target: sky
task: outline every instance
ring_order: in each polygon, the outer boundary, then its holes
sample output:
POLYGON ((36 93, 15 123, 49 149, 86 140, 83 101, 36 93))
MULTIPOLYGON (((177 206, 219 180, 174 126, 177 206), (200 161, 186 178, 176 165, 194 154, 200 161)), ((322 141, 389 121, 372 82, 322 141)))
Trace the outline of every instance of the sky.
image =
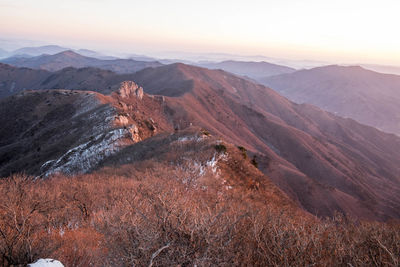
POLYGON ((77 48, 81 47, 107 51, 113 51, 152 55, 160 55, 168 51, 174 51, 206 53, 226 53, 246 55, 261 55, 278 58, 320 60, 345 63, 355 62, 400 65, 400 35, 398 29, 400 25, 400 0, 329 0, 249 0, 245 1, 229 0, 204 0, 200 1, 184 0, 46 0, 0 0, 0 39, 10 38, 33 40, 77 48))

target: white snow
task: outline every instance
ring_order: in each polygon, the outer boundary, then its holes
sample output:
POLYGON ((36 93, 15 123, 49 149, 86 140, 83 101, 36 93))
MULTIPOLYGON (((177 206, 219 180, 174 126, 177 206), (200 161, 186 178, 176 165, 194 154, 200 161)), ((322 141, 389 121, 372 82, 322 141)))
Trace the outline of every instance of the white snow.
POLYGON ((217 170, 218 157, 217 159, 215 153, 213 157, 211 160, 210 160, 206 162, 206 165, 210 167, 211 167, 212 171, 215 174, 217 170))
POLYGON ((207 173, 212 174, 217 178, 221 177, 220 176, 220 171, 218 167, 218 162, 221 160, 225 161, 227 158, 227 154, 219 154, 215 153, 211 159, 204 161, 197 161, 190 158, 182 157, 183 163, 176 165, 178 169, 185 171, 188 175, 182 182, 185 184, 197 187, 197 180, 202 177, 206 175, 207 173))
POLYGON ((28 267, 64 267, 64 265, 59 261, 52 259, 39 259, 34 263, 28 264, 28 267))
POLYGON ((176 141, 181 142, 187 142, 192 141, 199 142, 204 138, 197 136, 186 136, 178 138, 178 140, 176 141))
POLYGON ((209 168, 210 167, 213 173, 219 175, 217 163, 221 160, 226 160, 227 158, 226 154, 217 154, 215 153, 211 159, 212 160, 207 161, 206 164, 209 168))
POLYGON ((41 170, 46 168, 55 162, 55 160, 50 160, 48 161, 43 164, 42 165, 40 168, 41 170))
POLYGON ((44 166, 52 165, 45 174, 45 177, 55 173, 64 173, 68 174, 79 173, 85 173, 95 166, 103 159, 119 151, 122 147, 120 140, 131 135, 127 129, 115 129, 105 134, 101 134, 97 136, 91 141, 79 145, 73 148, 68 151, 58 159, 54 161, 49 161, 44 164, 44 166))

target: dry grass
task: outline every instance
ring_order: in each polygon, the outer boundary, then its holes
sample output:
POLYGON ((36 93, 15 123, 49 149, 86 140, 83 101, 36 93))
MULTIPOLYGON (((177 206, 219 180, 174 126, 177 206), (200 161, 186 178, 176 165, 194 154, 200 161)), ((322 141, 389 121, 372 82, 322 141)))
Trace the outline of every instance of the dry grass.
POLYGON ((67 266, 191 266, 300 266, 312 265, 323 266, 339 265, 356 266, 376 265, 395 266, 399 265, 400 239, 400 226, 395 223, 381 223, 353 222, 339 215, 332 219, 323 221, 295 216, 271 203, 254 200, 254 190, 231 191, 222 190, 220 185, 209 183, 207 190, 189 187, 182 182, 185 174, 153 164, 151 171, 140 171, 137 175, 127 174, 129 178, 118 175, 110 169, 101 175, 95 174, 70 178, 57 177, 47 180, 34 180, 23 175, 14 176, 0 181, 0 266, 24 265, 41 257, 57 258, 67 266))
POLYGON ((169 136, 148 142, 144 141, 136 145, 133 152, 128 149, 117 157, 110 159, 105 168, 91 174, 72 177, 57 176, 46 180, 35 180, 25 175, 18 175, 0 180, 0 266, 23 266, 40 258, 56 258, 68 266, 275 266, 369 266, 395 266, 399 265, 400 245, 400 225, 396 223, 382 223, 353 221, 338 214, 334 218, 323 220, 317 219, 297 209, 290 200, 245 158, 236 147, 226 144, 222 150, 216 149, 214 140, 207 137, 201 141, 179 141, 178 136, 169 136), (221 159, 218 163, 218 171, 209 166, 199 175, 200 165, 219 155, 221 159))

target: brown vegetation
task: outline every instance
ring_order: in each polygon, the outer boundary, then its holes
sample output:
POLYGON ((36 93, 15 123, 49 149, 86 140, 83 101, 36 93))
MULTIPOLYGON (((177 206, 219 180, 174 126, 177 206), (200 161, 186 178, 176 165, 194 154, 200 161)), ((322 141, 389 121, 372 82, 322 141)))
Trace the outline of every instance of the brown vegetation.
MULTIPOLYGON (((66 102, 60 102, 61 97, 52 97, 54 90, 41 91, 33 98, 24 93, 17 97, 5 99, 0 105, 0 141, 0 177, 23 171, 32 175, 40 175, 54 168, 53 160, 57 160, 72 148, 93 140, 99 133, 94 133, 108 116, 105 111, 112 106, 117 111, 119 124, 113 126, 127 129, 134 138, 122 140, 124 145, 161 133, 184 129, 192 125, 204 128, 211 134, 236 145, 246 147, 249 159, 256 153, 257 159, 252 163, 266 174, 288 195, 306 210, 318 216, 332 216, 337 211, 349 214, 358 218, 384 221, 400 218, 400 138, 359 124, 352 120, 339 118, 309 105, 297 105, 282 97, 272 90, 263 86, 222 71, 205 69, 181 64, 173 64, 156 68, 149 68, 130 75, 118 75, 94 69, 66 69, 54 74, 55 78, 50 79, 47 88, 61 87, 86 90, 91 89, 108 94, 121 79, 135 81, 148 93, 162 95, 158 96, 144 95, 142 100, 135 97, 121 98, 117 93, 107 96, 96 94, 103 104, 100 117, 97 108, 83 113, 79 116, 64 116, 75 109, 71 105, 84 107, 85 93, 72 91, 56 91, 54 94, 66 93, 66 102), (87 118, 96 118, 88 123, 87 118)), ((13 68, 6 65, 0 65, 6 78, 13 72, 12 79, 5 78, 5 93, 12 87, 24 88, 26 83, 13 85, 13 81, 21 81, 37 75, 30 70, 13 68)), ((37 88, 33 79, 31 87, 37 88)))
POLYGON ((302 217, 273 202, 257 200, 261 192, 242 187, 236 190, 223 190, 219 183, 209 184, 207 190, 188 186, 183 182, 185 173, 179 173, 153 163, 152 169, 145 168, 125 171, 108 168, 101 173, 70 178, 56 177, 46 180, 34 180, 23 175, 16 175, 0 181, 0 266, 28 264, 40 257, 51 257, 60 260, 67 266, 186 266, 190 265, 207 266, 300 266, 311 265, 324 266, 341 265, 354 266, 380 265, 395 266, 399 265, 400 239, 400 225, 395 223, 387 224, 352 221, 339 215, 329 220, 316 220, 305 215, 302 217))

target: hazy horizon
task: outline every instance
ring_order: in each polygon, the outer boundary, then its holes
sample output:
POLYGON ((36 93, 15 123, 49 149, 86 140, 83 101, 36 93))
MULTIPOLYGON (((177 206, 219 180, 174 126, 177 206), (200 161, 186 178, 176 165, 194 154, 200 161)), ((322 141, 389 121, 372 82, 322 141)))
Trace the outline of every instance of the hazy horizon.
POLYGON ((365 63, 389 65, 400 65, 400 38, 393 31, 393 27, 400 24, 400 19, 396 14, 400 7, 400 2, 388 0, 378 2, 370 1, 341 1, 323 3, 315 0, 297 1, 250 1, 244 4, 239 1, 219 1, 215 3, 209 0, 194 3, 179 0, 142 2, 121 0, 113 1, 108 0, 60 1, 41 0, 33 2, 26 0, 0 0, 0 15, 2 19, 0 26, 1 39, 16 40, 32 40, 33 45, 54 44, 74 48, 86 48, 104 52, 131 53, 162 57, 177 51, 184 53, 222 53, 247 56, 262 56, 274 58, 294 60, 313 60, 334 63, 365 63))

